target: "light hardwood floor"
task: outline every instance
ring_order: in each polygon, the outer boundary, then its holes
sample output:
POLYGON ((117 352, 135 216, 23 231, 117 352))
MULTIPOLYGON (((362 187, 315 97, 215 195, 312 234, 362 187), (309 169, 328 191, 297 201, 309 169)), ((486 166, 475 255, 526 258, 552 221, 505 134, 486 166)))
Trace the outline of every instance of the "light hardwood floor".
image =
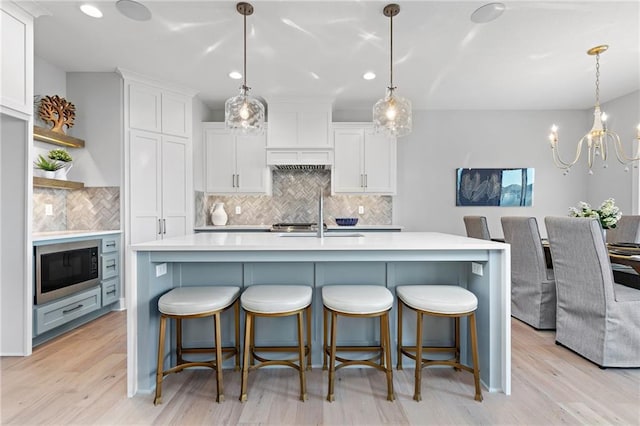
POLYGON ((168 377, 163 387, 163 405, 153 406, 151 394, 126 398, 126 312, 116 312, 103 317, 54 341, 36 348, 32 356, 21 358, 2 358, 0 423, 5 424, 175 424, 183 425, 202 424, 310 424, 341 425, 408 424, 415 425, 438 424, 540 424, 640 424, 640 369, 601 369, 566 349, 554 344, 554 332, 535 330, 516 320, 512 320, 512 396, 484 392, 484 402, 473 401, 472 375, 442 368, 423 370, 423 402, 413 402, 413 369, 394 370, 395 402, 386 402, 385 381, 382 373, 372 369, 344 369, 337 372, 336 402, 325 402, 327 374, 317 367, 308 376, 309 401, 299 402, 297 374, 293 369, 262 369, 250 374, 248 403, 239 403, 240 372, 224 371, 225 402, 215 403, 215 379, 211 370, 192 370, 168 377))

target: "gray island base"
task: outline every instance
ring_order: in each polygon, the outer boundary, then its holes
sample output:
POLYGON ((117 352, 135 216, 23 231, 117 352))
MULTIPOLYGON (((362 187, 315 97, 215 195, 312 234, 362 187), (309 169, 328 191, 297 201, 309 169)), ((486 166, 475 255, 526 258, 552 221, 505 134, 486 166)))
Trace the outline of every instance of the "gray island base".
MULTIPOLYGON (((134 245, 129 257, 131 275, 127 281, 128 396, 152 392, 155 387, 155 378, 159 313, 156 306, 158 298, 173 287, 195 285, 236 285, 242 288, 262 284, 305 284, 313 287, 312 352, 314 368, 322 364, 322 309, 321 290, 324 285, 363 284, 387 286, 395 295, 395 287, 401 285, 436 284, 458 285, 472 291, 478 298, 477 320, 482 384, 491 392, 510 394, 511 382, 510 293, 510 252, 507 244, 439 233, 423 232, 404 232, 400 233, 366 233, 361 236, 349 236, 316 238, 308 236, 282 236, 276 233, 201 233, 134 245)), ((261 345, 285 345, 295 342, 295 328, 287 317, 257 323, 257 343, 261 345)), ((349 319, 339 324, 342 340, 338 344, 359 345, 373 344, 379 322, 349 319)), ((447 344, 452 340, 453 325, 444 318, 429 318, 425 323, 425 344, 447 344)), ((186 344, 206 345, 212 341, 213 324, 205 319, 186 321, 184 336, 186 344)), ((391 314, 391 338, 394 367, 397 341, 396 306, 395 302, 391 314)), ((461 321, 462 342, 461 357, 469 365, 467 322, 461 321)), ((223 339, 226 345, 233 340, 233 323, 228 315, 223 318, 223 339)), ((411 341, 415 332, 415 316, 404 316, 405 339, 411 341)), ((411 368, 413 361, 406 359, 405 368, 411 368)))

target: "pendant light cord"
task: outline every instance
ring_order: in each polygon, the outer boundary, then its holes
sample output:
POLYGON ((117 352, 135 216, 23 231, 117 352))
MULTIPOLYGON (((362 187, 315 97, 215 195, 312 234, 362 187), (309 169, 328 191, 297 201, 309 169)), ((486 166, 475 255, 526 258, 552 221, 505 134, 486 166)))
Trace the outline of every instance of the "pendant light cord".
POLYGON ((246 14, 243 14, 243 21, 244 39, 243 50, 244 48, 243 59, 243 89, 247 91, 248 88, 246 84, 247 80, 246 73, 246 68, 247 58, 246 54, 247 50, 247 41, 246 20, 246 14))
POLYGON ((389 89, 392 91, 394 90, 393 81, 393 16, 394 15, 390 16, 390 85, 389 89))

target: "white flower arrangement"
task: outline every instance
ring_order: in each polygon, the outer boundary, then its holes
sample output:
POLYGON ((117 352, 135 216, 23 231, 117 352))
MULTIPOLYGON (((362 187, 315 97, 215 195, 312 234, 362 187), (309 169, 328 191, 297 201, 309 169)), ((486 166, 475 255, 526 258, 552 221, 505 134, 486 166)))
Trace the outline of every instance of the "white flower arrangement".
POLYGON ((622 214, 619 208, 615 205, 615 201, 613 198, 609 198, 602 203, 599 209, 592 209, 591 205, 585 202, 580 202, 578 207, 570 207, 569 212, 569 216, 574 217, 590 217, 598 219, 603 229, 608 229, 615 228, 619 219, 621 218, 622 214))

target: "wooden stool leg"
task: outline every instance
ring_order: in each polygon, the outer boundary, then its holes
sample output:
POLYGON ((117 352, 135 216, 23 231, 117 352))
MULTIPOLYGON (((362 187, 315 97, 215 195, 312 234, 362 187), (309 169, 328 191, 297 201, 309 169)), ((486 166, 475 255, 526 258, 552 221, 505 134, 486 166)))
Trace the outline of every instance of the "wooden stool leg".
POLYGON ((475 386, 475 401, 482 401, 483 399, 481 391, 480 382, 480 369, 478 356, 477 339, 476 320, 474 311, 470 316, 471 339, 472 349, 473 364, 474 368, 473 370, 475 386))
POLYGON ((219 403, 224 401, 223 377, 222 368, 223 361, 222 352, 221 326, 220 317, 220 313, 219 311, 214 314, 215 341, 216 357, 215 361, 216 371, 217 392, 216 401, 219 403))
POLYGON ((422 361, 423 357, 422 352, 423 316, 422 311, 416 310, 416 339, 415 366, 414 395, 413 399, 416 401, 421 401, 421 387, 422 365, 422 361))
POLYGON ((245 327, 244 352, 242 369, 241 390, 240 401, 244 403, 247 399, 247 390, 248 374, 250 359, 250 339, 252 330, 252 326, 253 314, 247 311, 246 316, 245 327))
POLYGON ((334 401, 334 387, 335 369, 336 347, 336 333, 337 315, 334 311, 331 314, 331 333, 330 331, 331 339, 330 355, 329 364, 328 391, 327 400, 331 402, 334 401))
POLYGON ((312 370, 312 349, 311 326, 311 322, 312 310, 311 304, 305 309, 306 313, 306 336, 307 358, 307 370, 312 370))
POLYGON ((327 354, 328 344, 327 346, 328 340, 328 313, 327 309, 323 306, 323 363, 322 370, 327 370, 327 354))
POLYGON ((300 388, 300 400, 303 401, 307 400, 306 384, 305 375, 305 344, 303 332, 303 311, 299 311, 297 314, 298 324, 298 337, 299 359, 299 366, 300 388))
POLYGON ((177 365, 184 363, 184 361, 182 356, 183 354, 182 349, 182 322, 181 318, 176 318, 176 349, 177 365))
POLYGON ((398 314, 397 316, 398 320, 397 329, 398 327, 397 340, 397 369, 402 371, 403 367, 402 365, 402 361, 403 353, 402 355, 403 343, 403 339, 402 335, 403 331, 402 320, 403 322, 402 310, 403 302, 398 299, 398 314))
POLYGON ((240 344, 240 308, 239 297, 234 304, 234 310, 235 332, 235 364, 234 371, 240 371, 240 361, 241 357, 240 344))
POLYGON ((392 401, 396 398, 394 397, 393 382, 392 363, 391 356, 390 337, 389 316, 387 310, 381 318, 383 318, 384 331, 381 328, 381 341, 385 341, 384 350, 386 358, 385 364, 385 369, 387 380, 387 400, 392 401))
POLYGON ((156 387, 155 392, 154 405, 162 404, 161 398, 162 388, 164 356, 165 337, 166 327, 166 317, 161 314, 159 326, 158 353, 157 365, 156 378, 156 387))

